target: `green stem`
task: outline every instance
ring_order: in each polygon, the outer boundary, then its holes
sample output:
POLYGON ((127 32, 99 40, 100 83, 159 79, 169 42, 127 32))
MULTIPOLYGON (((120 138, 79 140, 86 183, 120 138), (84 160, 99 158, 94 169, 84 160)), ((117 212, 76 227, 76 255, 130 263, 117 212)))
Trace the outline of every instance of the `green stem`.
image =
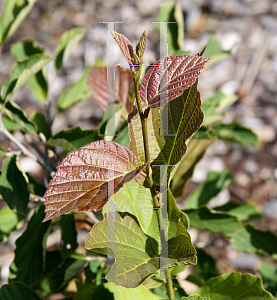
POLYGON ((165 271, 166 278, 165 282, 168 296, 170 300, 174 300, 175 299, 174 296, 173 282, 171 277, 170 272, 168 269, 167 271, 165 271))
MULTIPOLYGON (((152 172, 150 162, 150 157, 148 137, 147 122, 147 115, 142 111, 141 101, 139 93, 139 82, 141 66, 138 71, 133 73, 136 101, 141 121, 143 138, 145 158, 145 162, 147 162, 146 168, 147 178, 152 197, 153 205, 159 209, 155 209, 159 226, 160 229, 160 210, 159 212, 160 206, 159 201, 157 197, 152 177, 152 172)), ((170 300, 174 300, 173 282, 170 276, 170 272, 167 270, 163 273, 165 273, 165 282, 169 299, 170 300)))
MULTIPOLYGON (((145 159, 146 163, 147 161, 146 170, 147 178, 151 193, 154 206, 158 208, 160 207, 160 206, 155 190, 152 177, 152 172, 150 162, 149 142, 148 141, 147 119, 142 109, 140 96, 139 93, 139 84, 140 72, 141 66, 138 71, 134 74, 134 81, 135 93, 136 101, 141 121, 144 147, 145 159)), ((155 209, 156 212, 159 225, 160 225, 160 213, 159 209, 155 209)))

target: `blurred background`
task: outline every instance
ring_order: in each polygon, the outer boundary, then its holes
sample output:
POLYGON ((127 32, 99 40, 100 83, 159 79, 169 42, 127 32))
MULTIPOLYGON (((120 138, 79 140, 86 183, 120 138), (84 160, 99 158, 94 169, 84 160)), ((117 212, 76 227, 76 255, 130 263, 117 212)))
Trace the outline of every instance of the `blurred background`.
MULTIPOLYGON (((225 56, 200 74, 199 89, 203 100, 212 96, 218 91, 222 91, 227 95, 236 95, 239 100, 226 111, 226 123, 236 120, 257 134, 261 148, 247 147, 217 141, 207 151, 204 158, 197 167, 192 179, 187 188, 186 193, 190 193, 205 179, 211 170, 220 171, 226 168, 235 175, 235 180, 229 187, 218 195, 211 205, 221 205, 232 199, 239 203, 247 201, 257 205, 266 220, 253 222, 256 226, 263 230, 269 229, 277 235, 277 141, 276 137, 277 121, 277 2, 273 0, 245 0, 219 1, 198 0, 192 1, 180 0, 184 21, 184 39, 182 50, 189 51, 193 55, 202 50, 212 36, 216 38, 225 56)), ((9 51, 12 43, 21 40, 32 39, 46 49, 46 54, 52 56, 63 32, 74 27, 86 27, 86 36, 74 49, 72 54, 58 74, 51 88, 52 101, 57 103, 58 97, 65 88, 80 78, 86 66, 93 65, 98 58, 106 61, 107 26, 99 21, 123 21, 115 26, 115 30, 123 34, 135 45, 145 29, 148 35, 144 63, 155 63, 159 58, 159 32, 152 22, 157 19, 158 9, 165 1, 151 0, 134 1, 116 0, 102 1, 76 0, 38 0, 33 9, 13 36, 5 43, 2 53, 0 69, 0 82, 5 82, 15 62, 9 51)), ((243 271, 252 273, 257 275, 258 257, 253 254, 236 253, 223 239, 219 239, 217 234, 195 230, 191 232, 194 244, 206 249, 217 261, 219 272, 243 271)), ((80 102, 55 118, 53 126, 53 135, 60 130, 80 126, 84 129, 97 128, 104 113, 98 104, 90 98, 80 102)), ((12 99, 30 114, 35 110, 44 110, 43 104, 37 101, 25 85, 12 99)), ((23 169, 41 178, 41 169, 36 163, 22 160, 23 169)), ((116 63, 125 63, 124 57, 116 47, 116 63)), ((0 134, 1 147, 7 149, 11 144, 0 134)), ((0 13, 3 6, 3 0, 0 0, 0 13)), ((57 112, 54 108, 51 112, 53 117, 57 112)), ((179 204, 182 208, 183 198, 179 204)))

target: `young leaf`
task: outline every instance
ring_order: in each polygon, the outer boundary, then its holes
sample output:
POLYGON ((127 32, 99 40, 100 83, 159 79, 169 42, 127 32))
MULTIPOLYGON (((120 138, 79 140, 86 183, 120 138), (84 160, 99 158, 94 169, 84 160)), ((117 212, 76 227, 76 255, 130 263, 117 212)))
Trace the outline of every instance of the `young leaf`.
POLYGON ((200 295, 203 297, 207 297, 213 300, 271 300, 275 299, 269 292, 265 291, 262 285, 262 282, 260 278, 251 274, 231 273, 227 273, 217 277, 212 278, 205 283, 201 288, 194 292, 194 294, 200 295))
POLYGON ((21 299, 40 300, 44 300, 36 294, 30 287, 24 284, 19 282, 15 282, 15 283, 3 285, 0 290, 0 299, 3 300, 17 300, 21 299))
POLYGON ((0 44, 4 44, 2 43, 11 36, 20 25, 32 8, 36 1, 37 0, 30 0, 26 1, 18 0, 8 0, 10 1, 5 1, 1 17, 0 18, 0 44))
POLYGON ((133 152, 129 149, 113 142, 109 142, 101 140, 89 144, 76 151, 70 153, 62 162, 58 167, 56 172, 53 177, 44 196, 46 209, 45 208, 46 216, 44 222, 52 218, 52 217, 67 213, 73 210, 77 211, 100 210, 106 202, 108 182, 114 180, 115 193, 127 182, 133 179, 139 173, 141 169, 136 169, 137 161, 133 152))
MULTIPOLYGON (((107 280, 121 286, 129 288, 134 288, 141 284, 150 276, 158 272, 160 268, 160 259, 158 255, 158 242, 154 239, 144 234, 134 216, 127 213, 120 213, 116 211, 115 213, 109 213, 108 218, 115 219, 115 251, 113 254, 115 258, 115 263, 106 277, 107 280)), ((196 252, 190 240, 190 236, 180 221, 179 221, 177 233, 175 237, 168 241, 168 265, 163 267, 163 269, 179 265, 196 264, 196 252)), ((88 235, 85 243, 85 247, 90 250, 98 252, 106 255, 108 246, 107 235, 107 214, 104 215, 104 220, 94 225, 91 231, 88 235)))
POLYGON ((264 231, 260 230, 248 223, 245 227, 236 232, 229 234, 228 237, 231 237, 231 242, 235 248, 235 250, 240 251, 258 254, 262 256, 273 256, 273 258, 277 259, 277 253, 276 246, 277 242, 277 238, 270 230, 264 231))
MULTIPOLYGON (((38 46, 33 42, 35 41, 28 40, 26 41, 21 41, 16 43, 12 45, 11 49, 11 53, 15 58, 17 62, 22 61, 35 54, 39 54, 44 52, 44 49, 38 46)), ((43 102, 46 100, 47 96, 48 87, 46 79, 45 70, 46 72, 45 67, 44 68, 36 73, 36 74, 29 78, 27 84, 30 89, 34 94, 39 101, 43 102)))
POLYGON ((202 205, 206 204, 220 192, 225 189, 230 185, 234 178, 234 175, 233 175, 226 169, 221 172, 217 172, 213 171, 209 173, 208 177, 205 182, 204 182, 192 193, 191 193, 187 199, 186 205, 186 209, 196 208, 202 205))
MULTIPOLYGON (((197 89, 197 82, 183 92, 183 94, 169 103, 158 108, 152 108, 149 113, 147 120, 148 134, 148 139, 150 154, 150 161, 152 165, 153 173, 153 178, 155 185, 159 186, 160 182, 160 168, 153 165, 173 165, 177 164, 185 153, 187 148, 187 143, 190 137, 198 130, 202 123, 203 119, 203 113, 201 109, 200 95, 197 89), (161 125, 160 122, 160 118, 163 119, 168 118, 168 126, 166 135, 160 134, 161 125)), ((144 148, 141 123, 138 111, 135 106, 133 112, 128 116, 130 143, 130 148, 136 155, 142 165, 145 161, 144 148)), ((144 112, 147 107, 147 103, 142 101, 142 107, 144 112)), ((168 168, 168 175, 173 168, 172 166, 168 168)))
POLYGON ((87 67, 84 72, 84 73, 80 79, 76 82, 69 86, 60 96, 58 102, 58 108, 60 112, 65 110, 80 101, 91 96, 91 91, 87 83, 88 76, 90 71, 90 67, 87 67))
MULTIPOLYGON (((87 82, 91 89, 93 94, 93 98, 101 107, 105 112, 107 109, 107 67, 99 67, 93 66, 90 70, 88 77, 87 82)), ((118 67, 115 70, 115 99, 121 103, 125 106, 129 113, 132 109, 133 102, 128 97, 133 87, 133 79, 131 71, 128 68, 118 67)))
POLYGON ((262 277, 263 283, 263 285, 267 291, 269 291, 273 296, 277 296, 277 266, 272 264, 273 263, 268 263, 261 261, 260 264, 259 271, 262 277))
POLYGON ((76 230, 74 217, 72 213, 70 214, 61 216, 61 220, 59 222, 60 228, 61 226, 61 235, 62 233, 61 240, 61 245, 60 245, 62 257, 65 258, 73 254, 78 246, 77 239, 77 232, 76 230))
MULTIPOLYGON (((116 210, 120 212, 127 212, 135 216, 139 222, 140 226, 144 233, 148 235, 157 240, 159 240, 159 230, 156 213, 153 209, 152 198, 150 190, 140 185, 134 180, 132 180, 124 185, 114 196, 114 200, 116 205, 116 210)), ((107 209, 106 204, 103 208, 103 213, 107 213, 107 209)), ((175 237, 177 227, 176 226, 174 233, 175 237)))
POLYGON ((13 157, 8 157, 4 160, 3 165, 2 173, 0 179, 0 192, 3 198, 6 202, 9 205, 10 209, 17 211, 19 213, 24 214, 27 208, 29 201, 28 179, 22 170, 19 162, 17 156, 11 156, 13 157))
POLYGON ((57 133, 53 136, 47 141, 47 145, 53 147, 58 146, 63 148, 68 152, 70 152, 76 150, 92 141, 96 141, 101 139, 102 138, 98 136, 98 130, 94 129, 88 130, 83 130, 79 127, 77 127, 70 130, 63 130, 57 133))
POLYGON ((149 103, 148 107, 152 108, 161 106, 166 103, 171 101, 179 96, 183 94, 183 92, 196 82, 196 80, 204 66, 210 58, 201 57, 201 56, 180 55, 178 56, 172 56, 163 58, 154 65, 145 75, 140 90, 140 96, 142 101, 149 103))
POLYGON ((143 55, 145 50, 147 37, 146 35, 146 31, 144 31, 136 47, 136 53, 142 63, 143 55))
POLYGON ((65 32, 64 32, 62 36, 55 52, 54 66, 56 71, 57 71, 62 67, 63 63, 67 60, 70 55, 73 48, 83 37, 86 31, 82 28, 74 28, 65 32))
POLYGON ((229 216, 228 214, 222 213, 217 212, 210 209, 207 207, 203 206, 196 209, 192 209, 183 211, 187 214, 190 221, 190 225, 195 228, 208 231, 215 232, 225 233, 226 234, 234 232, 243 228, 237 218, 233 216, 229 216))
POLYGON ((130 42, 125 36, 114 31, 111 31, 112 34, 115 40, 120 48, 126 59, 129 64, 129 65, 134 66, 132 65, 136 64, 136 60, 134 56, 134 52, 132 44, 130 42))
POLYGON ((10 74, 8 79, 4 85, 2 87, 2 100, 6 100, 10 98, 19 88, 27 82, 29 78, 40 70, 48 63, 52 60, 51 59, 50 57, 44 54, 36 54, 31 56, 25 60, 20 62, 18 62, 14 65, 13 69, 10 74))
POLYGON ((171 184, 171 188, 172 192, 175 197, 181 197, 185 188, 185 186, 188 181, 192 176, 196 165, 201 160, 204 155, 206 150, 214 141, 208 140, 201 140, 193 138, 189 141, 187 150, 186 155, 183 156, 179 164, 176 165, 172 172, 174 174, 172 178, 171 184))
POLYGON ((35 210, 34 214, 30 220, 28 224, 27 228, 24 232, 16 241, 15 257, 14 262, 10 265, 11 277, 10 277, 12 281, 19 281, 24 283, 28 285, 32 285, 34 283, 39 280, 42 275, 44 269, 45 263, 45 246, 47 237, 49 233, 50 227, 51 222, 42 223, 44 216, 44 206, 42 205, 35 210))

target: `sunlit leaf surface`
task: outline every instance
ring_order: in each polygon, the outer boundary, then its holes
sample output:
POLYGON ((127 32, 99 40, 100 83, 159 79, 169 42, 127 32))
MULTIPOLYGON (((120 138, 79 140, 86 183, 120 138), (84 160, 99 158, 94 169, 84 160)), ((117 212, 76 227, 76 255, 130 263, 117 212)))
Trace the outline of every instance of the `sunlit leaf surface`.
POLYGON ((101 140, 89 144, 76 151, 71 152, 62 162, 58 167, 56 172, 53 177, 44 196, 45 202, 45 207, 46 216, 44 221, 48 220, 53 217, 69 212, 73 210, 77 211, 100 210, 106 202, 107 196, 107 188, 110 181, 114 180, 113 184, 115 188, 114 192, 116 192, 127 182, 133 179, 140 171, 140 169, 136 169, 137 163, 136 157, 132 151, 126 147, 113 142, 101 140))

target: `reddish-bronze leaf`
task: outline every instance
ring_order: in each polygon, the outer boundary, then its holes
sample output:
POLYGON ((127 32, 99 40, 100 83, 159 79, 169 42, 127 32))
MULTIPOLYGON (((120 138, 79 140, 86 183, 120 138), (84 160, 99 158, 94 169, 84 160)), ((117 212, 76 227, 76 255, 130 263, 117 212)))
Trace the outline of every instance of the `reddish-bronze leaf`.
MULTIPOLYGON (((104 111, 108 110, 107 109, 107 67, 97 67, 93 66, 95 67, 91 67, 90 73, 88 77, 87 83, 90 87, 92 91, 94 100, 101 106, 104 111)), ((129 95, 132 89, 133 83, 133 78, 130 69, 121 67, 116 67, 115 72, 115 94, 116 100, 123 104, 126 108, 129 113, 132 108, 133 103, 128 99, 128 95, 129 95)))
POLYGON ((118 33, 114 31, 110 31, 113 35, 115 40, 120 48, 126 59, 129 64, 129 65, 134 66, 132 65, 136 64, 136 60, 133 53, 134 53, 133 47, 129 40, 123 35, 118 33))
POLYGON ((142 100, 149 103, 148 107, 152 108, 157 107, 171 101, 179 96, 189 87, 194 83, 207 62, 210 58, 198 56, 182 55, 174 56, 166 57, 157 62, 146 74, 143 80, 140 90, 140 96, 142 100))
MULTIPOLYGON (((155 185, 159 187, 160 179, 160 167, 157 165, 171 165, 167 170, 169 179, 170 172, 174 169, 172 165, 175 165, 181 160, 187 149, 187 142, 191 137, 200 127, 203 121, 204 115, 201 109, 200 93, 197 89, 197 81, 187 89, 178 97, 167 104, 156 108, 151 108, 147 120, 147 128, 150 157, 150 162, 152 166, 152 175, 155 185), (167 135, 160 134, 163 127, 163 119, 167 119, 167 135)), ((128 121, 130 144, 130 148, 136 156, 140 165, 145 163, 144 147, 141 122, 137 107, 134 106, 133 112, 129 114, 128 121)), ((147 187, 144 177, 136 177, 137 182, 147 187)), ((143 113, 147 108, 147 102, 141 102, 143 113)))
POLYGON ((44 222, 52 218, 52 217, 67 213, 73 210, 77 211, 100 210, 106 202, 108 183, 114 180, 114 191, 115 193, 127 182, 133 179, 141 170, 144 166, 136 170, 137 162, 135 154, 128 148, 113 142, 101 140, 89 144, 80 148, 79 150, 71 152, 62 162, 58 167, 56 172, 53 177, 44 196, 45 202, 45 208, 46 216, 44 222))

